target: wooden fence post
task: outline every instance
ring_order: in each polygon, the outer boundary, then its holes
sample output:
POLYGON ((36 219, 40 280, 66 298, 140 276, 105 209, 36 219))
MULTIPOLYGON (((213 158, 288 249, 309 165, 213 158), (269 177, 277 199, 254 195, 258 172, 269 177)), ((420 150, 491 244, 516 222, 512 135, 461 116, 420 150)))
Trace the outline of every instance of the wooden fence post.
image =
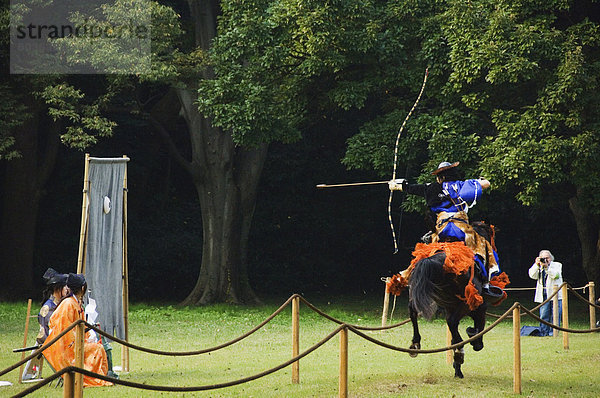
MULTIPOLYGON (((84 368, 84 348, 85 326, 84 322, 81 322, 75 326, 76 333, 75 342, 75 361, 74 366, 81 368, 84 368)), ((75 372, 74 375, 74 396, 77 398, 81 398, 83 395, 83 374, 75 372)))
POLYGON ((340 357, 339 380, 339 398, 348 398, 348 330, 346 326, 340 330, 340 357))
MULTIPOLYGON (((590 305, 589 307, 590 321, 590 329, 596 328, 596 311, 594 306, 590 305)), ((590 282, 588 283, 589 289, 589 293, 588 298, 591 303, 595 303, 595 284, 594 282, 590 282)))
MULTIPOLYGON (((567 286, 565 283, 562 288, 562 327, 566 329, 569 327, 568 313, 569 309, 568 304, 568 291, 567 286)), ((568 332, 564 331, 562 332, 563 340, 563 348, 568 351, 569 348, 569 336, 568 332)))
MULTIPOLYGON (((29 326, 29 322, 31 313, 32 299, 28 299, 27 311, 26 315, 25 328, 24 333, 23 348, 27 347, 28 332, 29 326)), ((22 377, 23 369, 24 365, 21 365, 19 369, 18 382, 22 384, 22 377)), ((25 357, 25 352, 22 352, 21 357, 22 361, 25 357)))
MULTIPOLYGON (((558 317, 559 319, 558 313, 559 315, 558 302, 558 296, 556 293, 552 299, 552 313, 553 315, 552 320, 552 324, 558 326, 559 322, 558 317)), ((553 328, 552 333, 553 337, 558 338, 559 332, 558 334, 558 330, 553 328)), ((553 288, 553 293, 555 293, 558 291, 558 287, 554 285, 553 288)))
POLYGON ((68 372, 64 374, 63 398, 74 398, 74 376, 75 376, 74 372, 68 372))
POLYGON ((521 394, 521 345, 520 332, 521 324, 520 305, 517 305, 513 310, 513 346, 514 350, 513 373, 513 391, 518 394, 521 394))
POLYGON ((384 297, 382 315, 382 321, 381 326, 384 327, 386 326, 389 308, 389 293, 387 289, 387 283, 388 283, 390 279, 388 276, 385 280, 384 297))
MULTIPOLYGON (((449 328, 446 323, 446 345, 448 346, 452 345, 452 336, 451 332, 449 328)), ((453 362, 453 350, 447 350, 446 353, 446 360, 448 364, 452 364, 453 362)))
MULTIPOLYGON (((299 355, 299 310, 300 298, 297 296, 292 299, 292 356, 295 357, 299 355)), ((292 362, 292 384, 299 384, 299 361, 292 362)))

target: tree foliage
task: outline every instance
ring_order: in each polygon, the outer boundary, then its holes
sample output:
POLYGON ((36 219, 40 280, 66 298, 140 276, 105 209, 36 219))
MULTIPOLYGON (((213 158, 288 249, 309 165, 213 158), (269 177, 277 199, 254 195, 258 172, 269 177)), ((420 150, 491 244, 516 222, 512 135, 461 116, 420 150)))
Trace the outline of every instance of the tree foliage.
MULTIPOLYGON (((485 175, 493 180, 493 187, 514 193, 520 203, 531 206, 540 204, 542 197, 547 200, 549 191, 557 187, 559 194, 553 197, 562 202, 579 188, 579 193, 598 213, 598 158, 600 154, 598 133, 598 47, 600 36, 598 21, 591 21, 585 14, 593 15, 594 3, 581 1, 457 1, 436 2, 435 11, 431 12, 430 2, 419 3, 412 15, 420 10, 419 28, 413 32, 421 39, 416 43, 408 37, 396 36, 394 40, 405 40, 404 50, 431 67, 431 79, 423 106, 409 123, 400 147, 405 162, 416 162, 420 170, 422 182, 428 173, 441 160, 460 160, 469 172, 485 175)), ((352 138, 344 162, 351 167, 372 167, 384 173, 391 171, 389 156, 393 141, 389 135, 396 131, 408 107, 404 105, 388 111, 382 106, 379 116, 362 128, 360 133, 352 138)), ((390 93, 403 92, 409 87, 397 81, 386 87, 390 93)), ((399 25, 410 23, 406 13, 395 13, 399 25)), ((419 87, 417 78, 412 81, 413 92, 419 87)))
POLYGON ((377 66, 375 60, 365 58, 376 42, 377 28, 374 24, 379 10, 375 1, 368 0, 330 1, 318 2, 306 0, 262 1, 221 1, 223 13, 220 19, 219 32, 210 55, 210 63, 215 71, 216 79, 204 81, 200 87, 199 105, 201 111, 211 116, 215 124, 233 132, 237 143, 254 144, 261 142, 280 141, 289 142, 299 138, 299 129, 308 111, 317 103, 321 105, 333 103, 345 109, 364 107, 371 84, 367 79, 362 79, 367 64, 371 67, 377 66))

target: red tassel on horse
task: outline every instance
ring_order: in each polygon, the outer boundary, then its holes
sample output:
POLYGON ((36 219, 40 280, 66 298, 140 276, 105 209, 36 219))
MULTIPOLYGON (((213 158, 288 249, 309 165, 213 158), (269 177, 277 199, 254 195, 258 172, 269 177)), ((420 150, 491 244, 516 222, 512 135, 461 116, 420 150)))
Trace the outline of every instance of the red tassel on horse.
POLYGON ((490 282, 491 285, 499 287, 499 288, 504 289, 506 285, 510 284, 510 281, 507 274, 503 271, 501 274, 493 276, 490 282))
POLYGON ((401 274, 397 274, 390 278, 390 280, 386 284, 386 290, 387 292, 396 296, 399 296, 402 292, 408 285, 408 280, 401 274))
POLYGON ((472 282, 469 282, 465 288, 465 299, 464 299, 470 310, 474 310, 480 306, 483 302, 483 299, 472 282))

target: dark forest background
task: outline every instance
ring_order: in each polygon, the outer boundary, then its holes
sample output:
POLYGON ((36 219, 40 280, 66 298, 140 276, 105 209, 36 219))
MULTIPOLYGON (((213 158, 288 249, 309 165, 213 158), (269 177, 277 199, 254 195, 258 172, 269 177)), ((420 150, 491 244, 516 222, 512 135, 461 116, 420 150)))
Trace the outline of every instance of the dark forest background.
MULTIPOLYGON (((549 249, 563 265, 564 279, 577 286, 592 278, 600 285, 600 194, 599 88, 600 84, 600 2, 593 0, 531 2, 513 1, 375 1, 347 0, 340 2, 236 0, 187 1, 152 1, 152 72, 147 74, 125 70, 122 75, 0 75, 0 236, 0 273, 7 288, 0 291, 0 299, 18 300, 41 294, 42 275, 48 266, 63 272, 75 272, 78 253, 85 152, 95 157, 128 157, 128 251, 130 298, 135 301, 166 301, 197 305, 215 302, 256 303, 258 297, 298 293, 357 294, 382 293, 382 279, 408 267, 414 245, 428 229, 422 203, 395 193, 393 214, 400 250, 396 256, 387 214, 388 190, 386 185, 317 189, 316 184, 385 180, 391 178, 395 135, 414 101, 426 66, 430 82, 399 143, 398 176, 422 183, 441 160, 460 161, 468 173, 478 170, 493 184, 469 213, 471 220, 484 220, 496 226, 501 269, 509 274, 514 286, 534 286, 526 273, 540 249, 549 249)), ((80 41, 68 62, 96 67, 137 63, 116 47, 80 41), (102 46, 104 59, 82 57, 102 46)), ((9 71, 9 35, 0 36, 0 67, 9 71)), ((119 1, 107 9, 107 22, 121 20, 119 1)), ((3 7, 0 16, 9 22, 9 8, 3 7)))
MULTIPOLYGON (((400 211, 403 194, 397 193, 394 198, 394 221, 399 239, 400 252, 393 256, 393 243, 387 216, 387 185, 317 190, 315 184, 377 180, 382 178, 373 173, 347 170, 340 161, 346 149, 346 139, 355 133, 360 122, 353 114, 338 114, 305 129, 303 140, 294 144, 272 144, 260 183, 257 205, 249 245, 249 271, 251 283, 260 297, 312 292, 361 294, 380 293, 383 287, 380 277, 390 276, 409 265, 411 248, 427 230, 424 215, 400 211)), ((201 216, 196 194, 185 172, 169 157, 160 138, 150 127, 131 119, 120 120, 114 136, 89 149, 90 155, 100 157, 128 156, 128 240, 130 276, 130 298, 135 301, 180 301, 189 293, 196 281, 202 241, 201 216)), ((508 273, 514 286, 533 286, 534 282, 527 277, 527 270, 540 249, 548 248, 563 265, 565 279, 573 285, 583 284, 586 279, 580 264, 580 250, 574 223, 567 208, 555 208, 536 212, 514 204, 500 203, 494 192, 486 194, 470 214, 473 219, 484 219, 498 227, 497 243, 502 269, 508 273), (487 215, 485 209, 493 209, 493 216, 487 215)), ((81 211, 81 193, 83 182, 84 153, 61 146, 56 165, 43 192, 34 255, 34 280, 41 291, 43 273, 48 266, 64 272, 74 272, 76 267, 81 211)), ((11 194, 2 190, 2 196, 11 194)))

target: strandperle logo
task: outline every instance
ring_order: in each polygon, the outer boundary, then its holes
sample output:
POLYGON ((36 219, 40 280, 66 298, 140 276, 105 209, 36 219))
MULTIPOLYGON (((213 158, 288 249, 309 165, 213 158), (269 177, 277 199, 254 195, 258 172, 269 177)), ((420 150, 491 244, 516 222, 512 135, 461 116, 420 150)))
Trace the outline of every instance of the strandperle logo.
POLYGON ((83 24, 73 25, 36 25, 32 23, 26 26, 22 25, 16 26, 16 39, 47 39, 70 38, 102 38, 117 39, 129 37, 134 37, 142 40, 149 38, 149 27, 135 24, 131 21, 125 25, 115 25, 107 23, 98 25, 86 18, 83 24))
POLYGON ((83 1, 79 0, 54 0, 43 2, 36 0, 12 0, 11 5, 10 20, 10 72, 14 74, 140 74, 149 73, 151 68, 151 10, 148 0, 83 1))

